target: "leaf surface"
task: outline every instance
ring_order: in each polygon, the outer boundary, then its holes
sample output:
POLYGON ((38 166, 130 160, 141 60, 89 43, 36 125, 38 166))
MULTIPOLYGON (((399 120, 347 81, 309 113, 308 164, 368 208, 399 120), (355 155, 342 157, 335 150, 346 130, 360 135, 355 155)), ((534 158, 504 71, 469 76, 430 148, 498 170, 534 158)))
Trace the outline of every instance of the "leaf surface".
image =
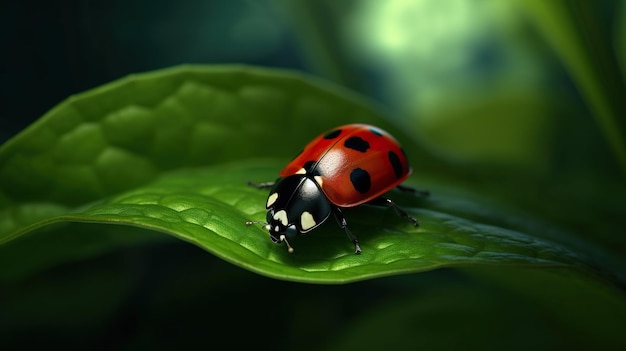
MULTIPOLYGON (((247 181, 273 181, 281 167, 314 136, 336 125, 353 122, 371 123, 389 131, 401 141, 414 165, 441 165, 439 161, 419 147, 410 136, 384 118, 375 107, 337 88, 294 73, 237 66, 213 67, 185 66, 128 77, 68 99, 0 148, 0 245, 0 265, 20 267, 19 260, 28 261, 28 250, 42 235, 25 234, 44 232, 48 241, 63 232, 66 244, 52 246, 48 253, 39 243, 40 265, 66 261, 100 252, 95 235, 102 236, 102 247, 108 248, 158 239, 141 230, 160 232, 190 242, 230 262, 263 275, 286 280, 321 283, 341 283, 389 275, 423 271, 446 266, 473 265, 507 265, 535 267, 563 267, 588 270, 586 259, 560 244, 542 239, 542 233, 531 230, 532 225, 515 228, 500 219, 515 215, 474 201, 436 194, 426 200, 393 191, 390 196, 422 223, 417 229, 390 210, 365 206, 345 211, 352 230, 359 238, 364 254, 356 256, 345 234, 331 219, 312 234, 294 239, 295 255, 272 243, 263 228, 243 224, 248 220, 264 221, 266 192, 245 185, 247 181), (140 229, 118 231, 121 226, 140 229), (71 225, 67 223, 87 223, 91 225, 71 225)), ((422 188, 430 188, 427 174, 418 172, 407 183, 422 188)), ((39 269, 31 262, 28 271, 39 269)))

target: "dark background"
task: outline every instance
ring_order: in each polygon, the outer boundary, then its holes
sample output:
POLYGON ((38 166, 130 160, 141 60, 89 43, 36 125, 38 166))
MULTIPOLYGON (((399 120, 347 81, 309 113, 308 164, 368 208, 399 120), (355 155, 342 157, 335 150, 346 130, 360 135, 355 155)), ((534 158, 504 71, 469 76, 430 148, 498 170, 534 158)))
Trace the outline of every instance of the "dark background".
POLYGON ((189 1, 182 3, 171 1, 69 1, 3 1, 0 6, 0 22, 2 26, 2 85, 0 93, 0 140, 4 141, 24 128, 55 105, 69 96, 129 74, 187 63, 237 63, 308 70, 300 56, 297 40, 287 26, 288 19, 279 13, 272 1, 189 1), (266 33, 254 29, 266 27, 266 33))

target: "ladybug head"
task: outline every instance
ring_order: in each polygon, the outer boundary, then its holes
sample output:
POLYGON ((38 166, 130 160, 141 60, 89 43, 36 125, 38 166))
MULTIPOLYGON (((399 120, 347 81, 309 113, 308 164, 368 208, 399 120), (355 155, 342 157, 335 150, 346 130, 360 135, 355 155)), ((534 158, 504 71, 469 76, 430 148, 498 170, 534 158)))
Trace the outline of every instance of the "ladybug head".
POLYGON ((278 244, 282 242, 286 244, 289 253, 293 253, 294 250, 287 240, 287 235, 291 236, 296 233, 295 226, 284 227, 280 224, 264 222, 260 222, 248 221, 245 225, 259 224, 263 224, 265 229, 269 231, 271 241, 278 244))
POLYGON ((298 230, 295 225, 291 223, 287 218, 287 213, 284 209, 276 212, 272 207, 267 212, 267 218, 266 216, 267 224, 265 227, 270 233, 270 238, 274 242, 278 244, 284 241, 287 246, 287 250, 291 253, 293 252, 293 249, 287 240, 287 236, 292 237, 298 234, 298 230))
POLYGON ((273 212, 275 211, 269 210, 267 216, 267 223, 265 227, 270 233, 270 239, 275 243, 279 243, 283 242, 286 244, 289 253, 293 253, 294 250, 291 246, 287 240, 287 236, 293 236, 297 234, 297 230, 294 224, 287 226, 283 225, 282 221, 275 219, 273 212))
POLYGON ((294 250, 287 240, 287 236, 293 236, 297 234, 297 230, 294 224, 288 225, 284 224, 285 219, 281 220, 281 216, 285 215, 285 211, 278 211, 277 215, 275 214, 273 209, 270 209, 267 214, 267 222, 256 222, 250 221, 246 222, 246 225, 259 224, 263 224, 265 229, 269 231, 270 239, 275 243, 279 243, 283 242, 286 244, 289 253, 293 253, 294 250))

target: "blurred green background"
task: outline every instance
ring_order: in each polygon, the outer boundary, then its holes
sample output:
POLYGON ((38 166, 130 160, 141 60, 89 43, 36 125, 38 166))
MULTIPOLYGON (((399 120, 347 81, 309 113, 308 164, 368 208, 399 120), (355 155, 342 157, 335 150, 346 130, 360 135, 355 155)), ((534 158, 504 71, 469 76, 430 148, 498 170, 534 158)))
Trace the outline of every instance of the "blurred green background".
MULTIPOLYGON (((375 100, 421 141, 425 148, 455 167, 426 171, 454 179, 465 191, 478 193, 577 233, 584 247, 587 239, 611 257, 622 257, 626 250, 623 226, 626 163, 624 141, 626 111, 624 79, 626 56, 626 3, 619 1, 479 1, 475 0, 309 1, 80 1, 57 2, 29 1, 0 3, 0 21, 3 31, 0 142, 10 138, 66 97, 126 75, 186 63, 240 63, 300 70, 335 82, 375 100)), ((449 269, 338 286, 314 286, 270 280, 229 265, 188 244, 166 239, 159 244, 122 251, 44 272, 27 280, 0 284, 0 348, 34 345, 114 349, 163 348, 209 345, 226 342, 230 345, 310 350, 349 348, 423 348, 552 349, 620 346, 619 325, 626 322, 605 311, 624 308, 623 286, 617 296, 606 287, 548 272, 530 272, 519 270, 449 269)))

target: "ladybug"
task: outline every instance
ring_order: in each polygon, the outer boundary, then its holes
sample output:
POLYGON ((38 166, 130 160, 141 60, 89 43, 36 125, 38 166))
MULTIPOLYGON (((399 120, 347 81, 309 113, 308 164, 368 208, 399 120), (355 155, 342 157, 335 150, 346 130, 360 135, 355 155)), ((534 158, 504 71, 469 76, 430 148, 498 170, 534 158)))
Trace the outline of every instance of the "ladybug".
POLYGON ((287 236, 308 233, 321 225, 333 214, 354 245, 356 254, 360 254, 361 250, 357 238, 348 228, 342 209, 353 207, 363 204, 392 207, 398 215, 408 220, 415 226, 419 225, 418 221, 401 209, 391 200, 381 196, 395 187, 405 191, 418 192, 426 196, 429 192, 421 191, 399 185, 412 174, 406 155, 397 141, 388 133, 374 126, 363 124, 347 124, 327 131, 314 139, 279 173, 280 177, 276 181, 258 184, 250 182, 248 184, 260 188, 271 188, 266 201, 267 216, 265 222, 246 222, 246 225, 257 224, 264 224, 273 242, 278 243, 284 242, 291 253, 293 249, 287 240, 287 236))

